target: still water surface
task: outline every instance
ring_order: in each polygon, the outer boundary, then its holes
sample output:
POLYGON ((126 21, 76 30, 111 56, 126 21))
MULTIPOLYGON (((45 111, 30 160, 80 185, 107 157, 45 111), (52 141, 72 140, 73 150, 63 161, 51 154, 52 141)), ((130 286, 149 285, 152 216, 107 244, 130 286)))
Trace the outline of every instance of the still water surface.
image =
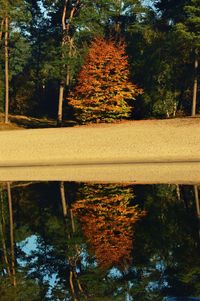
POLYGON ((76 301, 88 300, 93 301, 134 301, 189 300, 182 297, 200 298, 200 272, 199 189, 198 185, 146 185, 61 182, 2 182, 0 186, 0 301, 44 301, 48 300, 63 301, 71 300, 76 301), (180 299, 173 299, 174 295, 180 299))

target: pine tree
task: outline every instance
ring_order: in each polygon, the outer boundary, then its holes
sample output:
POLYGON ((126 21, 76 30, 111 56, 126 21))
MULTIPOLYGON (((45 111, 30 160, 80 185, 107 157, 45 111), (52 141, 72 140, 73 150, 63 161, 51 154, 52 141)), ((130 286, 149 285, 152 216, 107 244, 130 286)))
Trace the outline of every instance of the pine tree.
POLYGON ((26 23, 29 19, 29 15, 26 2, 23 0, 10 1, 8 0, 0 0, 0 41, 3 40, 3 42, 1 45, 4 53, 4 57, 3 61, 4 67, 5 96, 5 123, 8 123, 8 119, 10 100, 9 94, 10 90, 9 88, 10 80, 13 74, 12 70, 10 68, 10 64, 11 56, 17 40, 21 37, 26 23), (12 50, 11 47, 11 43, 12 45, 12 50))
POLYGON ((128 60, 125 51, 125 45, 123 44, 117 46, 111 41, 107 41, 100 38, 96 38, 91 45, 86 61, 78 77, 78 83, 76 88, 70 95, 69 99, 76 112, 76 119, 82 123, 93 122, 110 122, 119 119, 129 117, 131 110, 131 106, 127 103, 128 100, 134 100, 136 96, 143 91, 129 80, 128 60))
MULTIPOLYGON (((159 0, 156 4, 157 8, 161 14, 161 22, 165 24, 169 31, 176 35, 176 47, 182 50, 179 56, 175 50, 176 57, 179 61, 180 67, 183 62, 185 63, 184 69, 188 65, 190 69, 189 69, 185 75, 183 74, 180 82, 180 86, 182 86, 183 78, 189 80, 189 85, 191 85, 191 79, 193 78, 193 88, 192 107, 191 114, 194 116, 196 113, 196 109, 198 86, 197 88, 198 74, 198 66, 200 46, 200 38, 199 40, 200 32, 200 0, 182 0, 178 1, 172 0, 159 0), (193 65, 193 72, 191 70, 191 65, 193 65), (193 73, 193 76, 189 76, 187 75, 193 73), (193 58, 193 61, 190 59, 193 58)), ((192 93, 191 89, 186 85, 187 94, 189 90, 191 95, 192 93)), ((173 49, 173 45, 170 47, 173 49)), ((180 69, 179 72, 180 75, 180 69)))
POLYGON ((193 75, 194 73, 193 92, 192 106, 191 115, 195 117, 196 111, 197 96, 198 88, 198 66, 199 62, 200 42, 200 0, 192 0, 187 3, 184 7, 184 9, 186 16, 185 20, 177 24, 176 28, 177 32, 182 40, 183 40, 183 44, 187 47, 189 52, 192 50, 193 55, 194 59, 194 70, 193 75))

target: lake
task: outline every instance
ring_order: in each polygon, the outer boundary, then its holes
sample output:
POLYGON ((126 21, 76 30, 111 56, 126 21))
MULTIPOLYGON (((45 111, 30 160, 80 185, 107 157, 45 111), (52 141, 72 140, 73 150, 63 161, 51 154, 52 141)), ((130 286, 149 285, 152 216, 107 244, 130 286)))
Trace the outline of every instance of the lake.
POLYGON ((107 301, 111 300, 136 301, 200 300, 200 231, 199 186, 195 183, 189 185, 177 183, 173 184, 143 184, 137 185, 131 182, 108 183, 95 181, 85 182, 65 181, 21 181, 7 182, 3 181, 0 186, 0 228, 1 280, 0 284, 1 300, 11 301, 76 300, 107 301))

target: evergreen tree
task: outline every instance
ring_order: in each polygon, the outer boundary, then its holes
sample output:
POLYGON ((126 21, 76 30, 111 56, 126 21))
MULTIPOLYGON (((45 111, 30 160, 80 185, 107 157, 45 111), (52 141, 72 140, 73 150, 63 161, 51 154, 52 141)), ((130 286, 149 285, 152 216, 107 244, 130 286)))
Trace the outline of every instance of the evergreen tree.
POLYGON ((23 54, 23 48, 19 41, 22 37, 25 29, 25 25, 29 18, 29 14, 27 8, 27 3, 23 0, 12 1, 6 0, 1 0, 0 3, 1 10, 0 11, 0 23, 1 25, 0 38, 3 42, 1 45, 1 49, 4 53, 4 57, 3 62, 5 72, 4 73, 4 79, 5 85, 4 83, 5 105, 5 122, 8 123, 8 117, 10 102, 10 93, 9 84, 15 72, 20 72, 24 65, 26 60, 26 56, 21 56, 21 60, 18 58, 16 58, 16 49, 23 54))
POLYGON ((198 85, 198 66, 199 62, 200 44, 200 1, 198 0, 192 0, 187 2, 184 7, 184 11, 186 15, 186 19, 181 22, 177 23, 176 28, 176 30, 179 35, 179 39, 183 39, 183 46, 184 44, 190 53, 191 51, 193 55, 192 55, 194 62, 193 79, 194 77, 193 88, 193 93, 192 108, 191 112, 192 116, 195 116, 196 112, 198 85))
POLYGON ((187 98, 186 94, 189 94, 189 98, 193 98, 191 109, 192 115, 195 115, 196 111, 197 88, 198 72, 199 48, 200 43, 199 40, 199 21, 200 11, 199 7, 200 3, 198 0, 191 0, 193 1, 185 0, 177 1, 171 0, 169 1, 161 0, 156 3, 157 10, 161 13, 160 19, 160 23, 165 25, 165 27, 161 29, 172 33, 172 37, 174 36, 176 40, 176 43, 170 46, 173 47, 177 50, 174 56, 178 62, 179 68, 177 74, 181 74, 179 82, 179 87, 183 86, 182 87, 182 91, 180 95, 180 101, 184 103, 184 98, 187 98), (192 77, 187 75, 193 73, 193 93, 192 90, 192 77), (186 82, 183 88, 184 81, 186 82))

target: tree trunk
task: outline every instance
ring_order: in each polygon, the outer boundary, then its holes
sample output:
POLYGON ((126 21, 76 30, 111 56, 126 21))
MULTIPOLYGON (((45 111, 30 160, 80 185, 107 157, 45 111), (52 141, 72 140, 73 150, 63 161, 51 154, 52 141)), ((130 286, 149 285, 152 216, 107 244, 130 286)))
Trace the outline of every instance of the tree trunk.
MULTIPOLYGON (((177 105, 176 101, 174 101, 173 110, 173 116, 175 119, 177 110, 177 105)), ((175 94, 174 97, 175 99, 175 94)))
POLYGON ((9 58, 8 51, 9 33, 9 25, 8 16, 6 16, 5 21, 5 123, 7 123, 9 122, 8 118, 9 108, 9 58))
POLYGON ((194 191, 195 199, 196 207, 198 222, 198 228, 199 242, 200 240, 200 202, 199 197, 198 186, 196 185, 194 185, 194 191))
POLYGON ((198 186, 196 185, 194 185, 194 189, 195 199, 196 204, 197 216, 200 221, 200 204, 199 199, 198 186))
MULTIPOLYGON (((60 82, 59 93, 58 109, 57 120, 57 126, 60 127, 62 126, 62 115, 63 109, 62 111, 63 106, 64 90, 64 83, 62 78, 60 82)), ((62 49, 65 44, 65 39, 66 25, 66 21, 67 5, 68 1, 66 0, 64 2, 64 3, 62 15, 62 41, 61 48, 62 46, 62 49)), ((62 60, 63 58, 63 53, 62 55, 62 60)), ((64 65, 63 68, 65 68, 64 65)))
POLYGON ((180 202, 181 200, 180 185, 177 184, 176 187, 176 192, 178 201, 180 202))
MULTIPOLYGON (((70 37, 68 34, 68 42, 69 50, 68 54, 70 59, 71 59, 73 55, 74 41, 73 37, 70 37)), ((71 78, 71 70, 69 62, 67 65, 66 83, 66 85, 69 91, 69 89, 71 78)), ((75 12, 71 13, 71 18, 72 18, 74 13, 75 12)))
POLYGON ((75 225, 74 220, 73 211, 74 210, 70 209, 70 215, 72 230, 72 232, 75 233, 75 225))
POLYGON ((2 240, 2 244, 3 256, 5 263, 7 273, 10 279, 12 280, 10 268, 9 263, 7 250, 5 234, 5 223, 4 212, 3 195, 2 190, 0 195, 1 205, 1 222, 0 231, 2 240))
POLYGON ((83 289, 79 279, 78 278, 77 273, 76 275, 76 270, 73 274, 74 277, 76 281, 79 291, 83 294, 84 294, 85 298, 86 296, 83 289))
POLYGON ((65 218, 67 217, 67 204, 65 196, 65 192, 64 183, 62 180, 60 183, 60 190, 61 200, 63 212, 64 219, 65 218))
POLYGON ((1 21, 0 30, 0 42, 2 39, 3 33, 4 19, 1 21))
MULTIPOLYGON (((73 273, 74 267, 70 256, 67 256, 67 259, 69 263, 70 267, 70 271, 69 282, 72 295, 73 301, 78 301, 76 294, 74 280, 76 280, 76 277, 74 277, 74 271, 73 273)), ((60 183, 60 194, 62 206, 63 212, 63 216, 65 220, 65 227, 67 228, 66 218, 67 216, 68 210, 68 206, 65 195, 65 190, 64 183, 62 180, 60 183)), ((69 233, 68 237, 69 241, 71 239, 71 235, 69 233)), ((70 211, 71 213, 71 208, 70 211)))
POLYGON ((195 116, 196 114, 196 110, 197 94, 198 82, 197 78, 198 72, 198 60, 197 58, 198 52, 199 51, 195 50, 195 55, 194 70, 194 78, 193 93, 192 111, 192 116, 195 116))
POLYGON ((8 200, 9 208, 10 226, 10 237, 11 255, 11 264, 12 272, 13 282, 13 286, 16 287, 16 280, 15 263, 15 253, 14 234, 14 230, 13 215, 12 202, 11 189, 10 184, 8 181, 7 184, 8 200))
MULTIPOLYGON (((73 212, 71 208, 68 207, 70 207, 69 202, 66 201, 65 192, 65 188, 64 183, 62 180, 60 183, 60 194, 63 212, 63 214, 66 230, 66 235, 67 233, 67 228, 69 232, 68 235, 68 240, 71 240, 72 237, 75 232, 75 225, 74 221, 73 212), (68 213, 69 214, 69 218, 71 222, 71 227, 68 227, 66 218, 68 213)), ((85 295, 84 291, 81 285, 80 281, 76 272, 76 259, 78 252, 77 243, 76 246, 76 250, 74 250, 74 252, 73 256, 66 255, 67 259, 69 263, 70 269, 69 282, 73 301, 78 301, 79 299, 77 295, 76 289, 78 289, 81 293, 85 295)))
MULTIPOLYGON (((62 42, 61 46, 62 48, 66 45, 70 46, 69 47, 69 51, 68 53, 69 57, 72 57, 73 39, 70 35, 70 30, 71 22, 75 14, 79 7, 80 1, 81 0, 76 0, 76 3, 69 8, 68 14, 67 12, 67 8, 69 4, 69 0, 65 0, 64 3, 62 15, 62 42)), ((71 74, 71 72, 69 64, 64 64, 63 69, 65 70, 66 68, 66 74, 64 75, 65 81, 61 79, 59 91, 58 115, 57 118, 57 126, 62 126, 62 122, 63 104, 64 96, 65 84, 69 89, 71 74)), ((64 58, 62 54, 62 59, 64 58)))
POLYGON ((73 301, 78 301, 78 298, 77 300, 76 296, 73 280, 73 273, 74 272, 70 271, 70 280, 69 278, 70 286, 73 298, 73 301))
POLYGON ((60 127, 62 126, 62 120, 63 106, 64 90, 64 83, 62 83, 64 82, 60 83, 59 94, 58 111, 57 120, 57 126, 60 127))

